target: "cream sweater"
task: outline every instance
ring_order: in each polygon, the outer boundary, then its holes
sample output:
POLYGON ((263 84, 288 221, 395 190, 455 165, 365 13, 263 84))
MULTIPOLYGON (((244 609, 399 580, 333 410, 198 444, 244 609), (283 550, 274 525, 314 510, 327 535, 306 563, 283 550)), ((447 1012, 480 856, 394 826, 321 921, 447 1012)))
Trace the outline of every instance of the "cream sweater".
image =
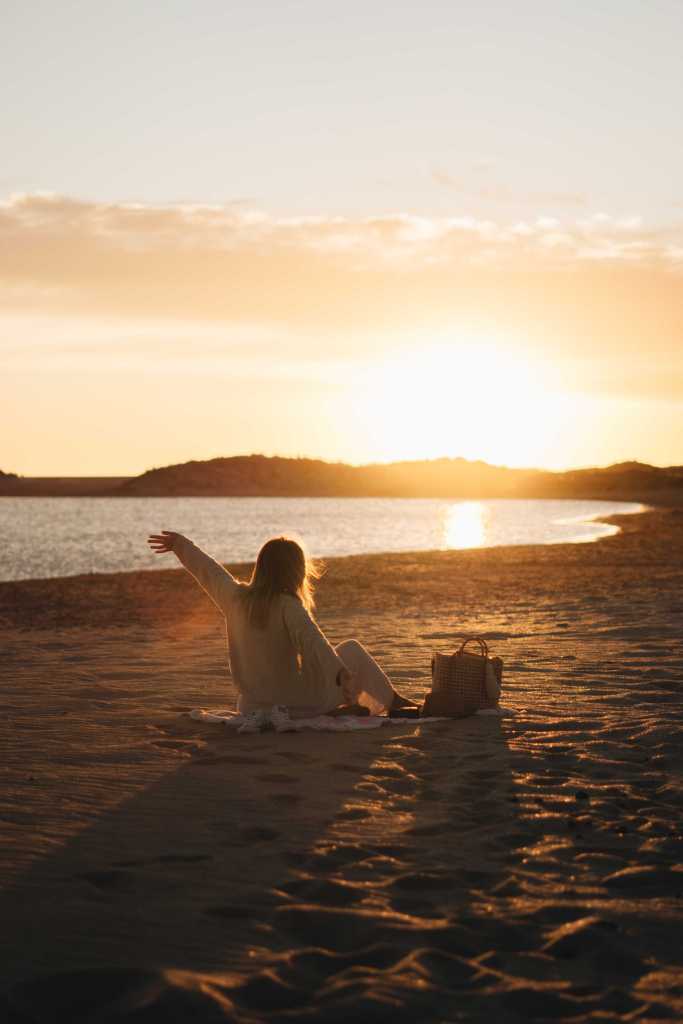
POLYGON ((293 718, 325 713, 343 702, 342 688, 337 685, 337 675, 344 664, 297 597, 284 593, 274 601, 267 627, 261 630, 248 623, 242 602, 237 595, 240 585, 226 569, 187 538, 178 534, 173 551, 225 616, 230 664, 234 684, 239 694, 238 709, 242 712, 269 708, 276 704, 287 705, 293 718))

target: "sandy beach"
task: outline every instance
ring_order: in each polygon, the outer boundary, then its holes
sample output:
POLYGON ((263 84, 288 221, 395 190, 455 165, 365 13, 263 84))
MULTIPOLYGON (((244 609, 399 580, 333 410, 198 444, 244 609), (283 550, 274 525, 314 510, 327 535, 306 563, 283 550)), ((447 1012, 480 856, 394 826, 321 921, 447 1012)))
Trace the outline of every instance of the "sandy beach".
POLYGON ((189 718, 189 710, 232 707, 223 622, 212 604, 182 569, 0 584, 2 638, 1 941, 0 1019, 12 1024, 130 1021, 338 1022, 591 1020, 660 1021, 683 1018, 683 821, 682 740, 683 630, 683 508, 658 508, 616 520, 622 532, 599 543, 354 557, 332 560, 319 589, 318 620, 332 641, 360 638, 403 691, 420 698, 428 685, 431 652, 453 650, 456 635, 479 634, 505 662, 503 702, 512 714, 435 723, 402 722, 364 733, 239 736, 189 718))

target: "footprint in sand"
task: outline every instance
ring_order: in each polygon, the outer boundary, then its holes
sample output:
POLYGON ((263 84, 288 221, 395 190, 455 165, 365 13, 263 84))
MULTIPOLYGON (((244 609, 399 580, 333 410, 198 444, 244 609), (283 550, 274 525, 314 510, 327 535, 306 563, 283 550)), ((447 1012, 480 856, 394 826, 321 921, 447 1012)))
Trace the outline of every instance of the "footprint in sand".
POLYGON ((209 907, 204 910, 204 913, 209 916, 216 917, 228 920, 246 920, 259 914, 257 908, 242 905, 232 904, 220 906, 209 907))
POLYGON ((56 972, 52 974, 38 974, 16 986, 8 999, 0 995, 0 1013, 3 1021, 21 1022, 43 1020, 73 1022, 78 1021, 147 1019, 159 1021, 182 1020, 227 1021, 225 1001, 214 988, 207 986, 205 977, 187 972, 180 979, 172 972, 132 967, 121 968, 104 964, 95 968, 56 972))
POLYGON ((263 842, 272 841, 279 838, 280 833, 273 829, 263 826, 254 826, 243 829, 240 833, 241 838, 249 842, 263 842))
POLYGON ((137 879, 134 873, 128 870, 116 868, 83 872, 74 877, 84 880, 100 890, 110 892, 135 892, 137 879))
POLYGON ((449 820, 422 825, 415 825, 410 827, 406 830, 406 834, 416 836, 439 836, 458 827, 458 823, 455 823, 449 820))
POLYGON ((415 791, 417 786, 417 780, 411 777, 405 778, 378 775, 376 776, 366 776, 364 781, 371 782, 378 784, 393 793, 411 793, 415 791))
MULTIPOLYGON (((114 863, 114 868, 120 868, 143 867, 155 864, 192 864, 205 862, 213 859, 210 855, 202 854, 167 854, 156 857, 148 858, 129 859, 118 861, 114 863)), ((87 873, 90 874, 103 874, 103 872, 87 873)), ((78 877, 86 877, 82 875, 78 877)))
POLYGON ((184 750, 188 752, 201 749, 194 741, 190 740, 161 739, 152 741, 151 745, 162 749, 179 750, 184 750))
POLYGON ((396 912, 410 916, 427 917, 438 917, 440 912, 436 905, 431 901, 419 896, 399 896, 391 898, 391 908, 396 912))
POLYGON ((205 755, 194 759, 193 764, 197 766, 213 765, 218 764, 227 764, 265 766, 268 764, 268 760, 242 757, 238 755, 205 755))
MULTIPOLYGON (((244 1006, 250 1011, 274 1012, 291 1010, 308 1005, 310 998, 310 992, 305 988, 295 986, 285 982, 273 970, 265 970, 254 975, 242 984, 229 990, 231 999, 244 1006)), ((253 1019, 250 1013, 248 1018, 253 1019)))
POLYGON ((364 898, 365 892, 361 889, 329 879, 297 879, 280 887, 280 891, 301 901, 336 906, 348 906, 364 898))
POLYGON ((349 953, 335 953, 321 949, 307 949, 300 952, 293 952, 288 961, 292 974, 296 977, 303 976, 322 980, 337 974, 349 968, 368 968, 372 970, 382 970, 393 967, 401 958, 403 953, 393 945, 385 944, 375 944, 374 946, 349 953))
POLYGON ((155 862, 160 863, 172 864, 176 863, 181 864, 192 864, 206 862, 213 859, 210 855, 200 854, 166 854, 155 858, 155 862))
POLYGON ((320 907, 309 904, 290 905, 275 908, 275 916, 277 925, 296 939, 310 946, 342 952, 348 952, 372 945, 382 938, 382 923, 380 917, 375 914, 343 908, 320 907))
POLYGON ((316 850, 309 858, 310 867, 330 870, 356 862, 364 861, 374 856, 376 851, 374 849, 356 844, 338 844, 325 848, 316 850))
MULTIPOLYGON (((392 947, 397 960, 408 951, 422 945, 445 945, 459 954, 464 948, 471 952, 471 944, 463 929, 446 923, 441 919, 428 919, 403 915, 394 915, 390 912, 373 909, 342 907, 322 907, 306 903, 276 907, 274 914, 276 928, 281 929, 297 940, 308 945, 341 953, 354 952, 357 965, 362 952, 370 952, 367 948, 379 944, 385 947, 392 947)), ((427 1019, 423 1017, 401 1017, 406 1020, 427 1019)), ((381 1019, 396 1019, 395 1012, 381 1019)), ((372 1020, 380 1019, 373 1015, 372 1020)))
POLYGON ((374 847, 375 854, 388 858, 396 859, 400 859, 406 856, 409 851, 409 847, 405 844, 379 844, 374 847))
POLYGON ((310 858, 309 852, 305 850, 290 850, 292 849, 281 852, 281 857, 284 862, 290 866, 298 869, 308 865, 310 858))
POLYGON ((355 807, 342 810, 335 815, 335 821, 347 821, 362 820, 372 816, 374 812, 372 808, 355 807))
POLYGON ((428 872, 424 871, 400 875, 391 882, 392 887, 404 891, 430 891, 447 889, 451 889, 454 884, 454 880, 453 876, 440 874, 435 872, 428 872))
POLYGON ((679 899, 683 891, 683 870, 672 869, 647 865, 632 865, 607 875, 601 882, 609 889, 636 897, 642 894, 648 897, 657 896, 679 899))
POLYGON ((292 762, 305 763, 310 763, 315 759, 306 753, 295 751, 277 751, 275 755, 292 762))

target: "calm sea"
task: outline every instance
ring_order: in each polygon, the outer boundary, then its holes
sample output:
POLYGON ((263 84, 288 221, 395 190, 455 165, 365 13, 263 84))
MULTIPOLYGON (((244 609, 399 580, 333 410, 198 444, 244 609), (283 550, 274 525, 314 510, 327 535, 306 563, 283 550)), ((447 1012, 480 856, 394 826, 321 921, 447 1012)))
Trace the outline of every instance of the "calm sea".
POLYGON ((454 549, 508 545, 590 542, 617 532, 615 527, 595 521, 596 517, 644 511, 642 505, 624 502, 502 499, 475 501, 428 499, 283 498, 4 498, 0 498, 0 579, 48 578, 86 573, 169 568, 176 564, 172 556, 154 555, 146 545, 147 535, 166 529, 184 533, 222 562, 244 562, 253 560, 262 542, 270 536, 285 533, 301 538, 312 556, 330 556, 377 552, 454 549))

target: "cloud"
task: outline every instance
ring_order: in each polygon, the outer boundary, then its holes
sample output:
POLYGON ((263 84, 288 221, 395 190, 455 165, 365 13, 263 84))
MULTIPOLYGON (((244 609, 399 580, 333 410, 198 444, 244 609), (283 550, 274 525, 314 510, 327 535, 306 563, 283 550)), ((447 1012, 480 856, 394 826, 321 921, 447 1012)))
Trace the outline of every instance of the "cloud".
POLYGON ((240 321, 286 320, 293 324, 339 322, 340 327, 392 318, 389 302, 398 291, 397 313, 414 299, 428 309, 450 304, 455 294, 479 285, 485 275, 516 277, 585 269, 590 266, 683 269, 683 230, 646 229, 637 217, 613 218, 603 212, 573 220, 548 216, 508 223, 462 215, 431 217, 404 213, 355 219, 337 216, 276 217, 243 202, 223 204, 185 203, 154 205, 130 202, 98 203, 50 193, 20 193, 0 203, 0 295, 9 309, 120 313, 240 321))
POLYGON ((339 371, 373 347, 419 346, 449 331, 454 339, 489 336, 563 366, 567 360, 605 358, 616 372, 600 374, 605 389, 679 388, 681 366, 683 227, 647 227, 636 214, 615 218, 603 210, 575 218, 553 215, 504 222, 461 214, 437 217, 404 213, 361 218, 327 215, 299 217, 274 216, 245 201, 217 204, 187 202, 159 205, 131 202, 101 203, 50 193, 19 193, 0 203, 0 342, 6 358, 16 361, 27 347, 45 360, 107 358, 115 351, 129 365, 151 362, 162 351, 180 365, 188 352, 209 366, 247 364, 267 370, 276 363, 305 368, 323 362, 339 371), (642 373, 646 361, 661 361, 671 372, 642 373))
POLYGON ((594 250, 608 250, 614 260, 630 260, 635 247, 640 247, 650 260, 678 264, 678 251, 683 241, 683 227, 648 231, 637 216, 616 218, 601 212, 572 221, 540 216, 528 222, 522 235, 517 226, 465 215, 429 217, 403 213, 354 219, 337 216, 275 217, 242 201, 225 204, 184 203, 156 205, 129 202, 97 203, 51 193, 18 193, 0 203, 0 240, 5 248, 14 245, 14 258, 30 255, 39 247, 43 260, 36 259, 36 270, 48 264, 50 254, 77 244, 81 251, 106 256, 141 253, 227 255, 236 253, 267 256, 273 253, 326 254, 331 258, 363 260, 353 265, 370 268, 413 263, 418 258, 464 264, 477 261, 487 249, 495 248, 499 262, 546 260, 545 242, 548 231, 560 228, 567 240, 566 259, 587 259, 594 250))

